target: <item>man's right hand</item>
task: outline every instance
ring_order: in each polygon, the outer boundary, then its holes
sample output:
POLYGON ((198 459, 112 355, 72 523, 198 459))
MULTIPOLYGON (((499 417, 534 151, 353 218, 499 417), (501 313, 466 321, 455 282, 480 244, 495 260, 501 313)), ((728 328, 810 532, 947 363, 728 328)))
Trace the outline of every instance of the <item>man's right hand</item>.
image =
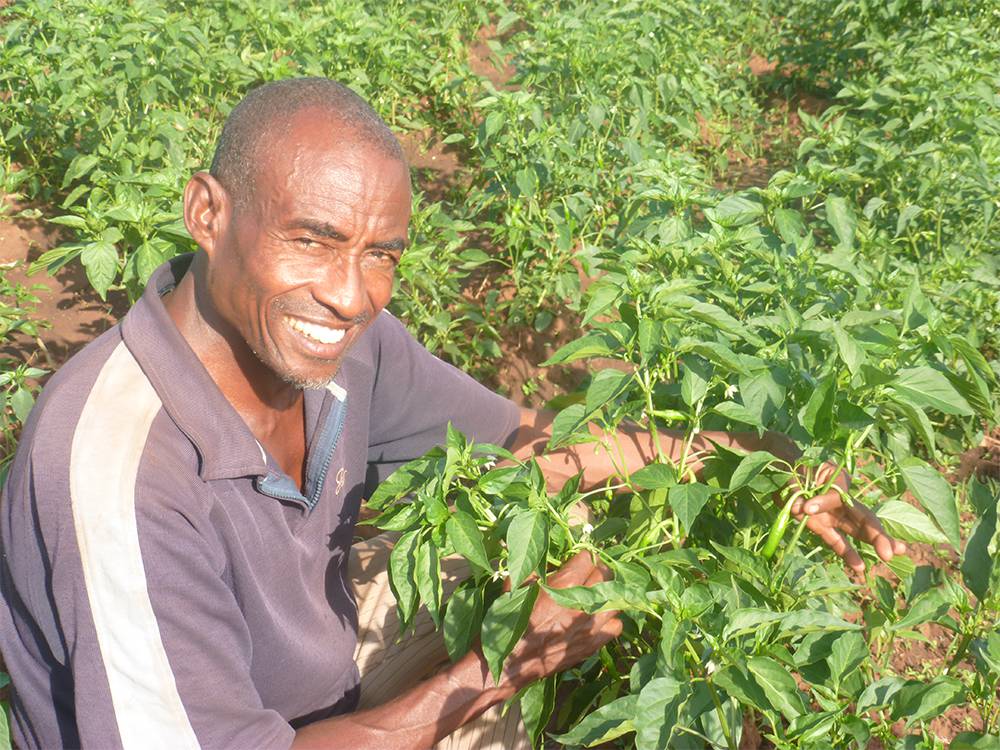
MULTIPOLYGON (((543 588, 539 593, 525 632, 504 665, 501 686, 508 687, 511 695, 534 681, 569 668, 583 661, 621 633, 623 625, 613 610, 592 615, 559 606, 543 588)), ((589 586, 609 579, 611 573, 605 566, 594 564, 589 553, 581 551, 548 578, 547 585, 552 588, 566 588, 574 586, 589 586)))

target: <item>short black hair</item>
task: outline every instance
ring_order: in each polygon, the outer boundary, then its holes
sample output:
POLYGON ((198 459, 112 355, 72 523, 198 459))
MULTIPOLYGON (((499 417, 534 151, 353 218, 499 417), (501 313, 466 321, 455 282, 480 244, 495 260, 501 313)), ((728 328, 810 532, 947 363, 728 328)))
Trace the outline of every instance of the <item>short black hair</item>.
POLYGON ((386 155, 406 164, 406 159, 398 140, 383 120, 365 100, 345 85, 325 77, 302 77, 266 83, 253 89, 233 108, 226 121, 216 146, 210 172, 228 191, 237 205, 244 205, 253 194, 254 181, 259 164, 258 151, 261 144, 271 139, 279 139, 287 130, 287 125, 296 114, 307 109, 324 109, 351 134, 378 148, 386 155))

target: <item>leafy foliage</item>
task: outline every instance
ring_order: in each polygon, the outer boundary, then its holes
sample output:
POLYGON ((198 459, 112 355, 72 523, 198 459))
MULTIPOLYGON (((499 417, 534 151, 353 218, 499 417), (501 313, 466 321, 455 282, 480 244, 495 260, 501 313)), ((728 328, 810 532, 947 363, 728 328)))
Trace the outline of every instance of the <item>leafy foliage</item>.
MULTIPOLYGON (((552 369, 612 359, 558 401, 553 446, 590 440, 593 425, 608 435, 623 424, 682 429, 688 438, 710 429, 782 430, 805 450, 794 470, 763 451, 744 456, 721 450, 697 479, 662 457, 612 489, 583 495, 575 482, 550 494, 536 465, 493 465, 505 452, 450 433, 447 445, 399 471, 372 498, 380 527, 401 533, 389 567, 403 622, 427 606, 455 658, 479 636, 495 675, 510 652, 548 569, 583 548, 610 564, 616 578, 596 589, 551 592, 569 607, 624 610, 625 635, 562 679, 537 683, 519 697, 536 744, 548 734, 564 745, 627 744, 642 748, 737 747, 746 713, 780 747, 939 747, 928 722, 955 706, 966 706, 980 718, 975 731, 955 737, 952 747, 993 747, 1000 732, 1000 583, 997 487, 974 480, 954 487, 941 474, 997 420, 1000 249, 995 228, 1000 150, 997 11, 990 2, 780 0, 742 5, 713 0, 592 0, 489 2, 270 3, 44 0, 0 8, 0 188, 39 204, 67 241, 36 259, 40 269, 81 262, 96 292, 136 295, 159 262, 194 248, 178 220, 183 182, 206 164, 223 119, 245 91, 261 82, 299 75, 328 75, 355 87, 396 128, 448 149, 461 163, 451 180, 415 169, 414 215, 392 309, 428 347, 479 377, 494 377, 502 343, 523 330, 545 337, 559 328, 580 334, 548 359, 552 369), (815 491, 811 471, 829 460, 855 475, 856 501, 871 504, 891 533, 957 559, 954 571, 900 561, 859 588, 796 528, 787 532, 771 496, 792 471, 815 491), (934 675, 893 668, 892 653, 932 625, 946 633, 948 667, 934 675), (440 561, 453 553, 468 560, 473 574, 447 599, 440 588, 440 561), (804 92, 823 106, 786 113, 780 143, 773 143, 774 102, 804 92), (738 165, 765 157, 767 176, 737 190, 738 165), (475 73, 467 50, 481 44, 503 75, 475 73), (763 76, 746 63, 754 52, 779 66, 763 76), (581 501, 598 514, 593 528, 574 513, 581 501), (900 718, 913 736, 897 740, 890 728, 900 718)), ((5 461, 11 453, 40 371, 11 360, 3 365, 5 461)), ((5 332, 31 327, 28 291, 3 288, 5 332)))

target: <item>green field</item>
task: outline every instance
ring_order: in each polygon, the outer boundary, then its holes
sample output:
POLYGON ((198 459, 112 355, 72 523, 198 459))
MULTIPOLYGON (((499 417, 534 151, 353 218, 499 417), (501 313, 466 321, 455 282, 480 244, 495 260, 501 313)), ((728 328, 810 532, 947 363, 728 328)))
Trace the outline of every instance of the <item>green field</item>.
MULTIPOLYGON (((262 82, 306 74, 336 77, 367 98, 405 143, 413 165, 414 215, 391 309, 428 348, 521 403, 558 409, 553 448, 629 422, 696 433, 708 430, 780 430, 805 451, 794 468, 767 454, 719 452, 696 481, 663 457, 609 489, 582 496, 574 482, 550 497, 533 465, 492 468, 493 448, 476 449, 455 433, 448 446, 394 475, 371 500, 383 527, 403 532, 392 574, 404 620, 424 604, 440 619, 451 654, 461 655, 478 632, 493 666, 510 652, 540 584, 532 581, 503 594, 500 578, 517 583, 584 548, 601 557, 616 575, 600 592, 564 594, 568 607, 623 609, 624 634, 578 668, 528 689, 520 703, 538 746, 668 748, 1000 748, 1000 584, 997 464, 978 448, 995 444, 1000 366, 1000 6, 995 0, 777 0, 754 3, 684 0, 298 2, 38 0, 0 10, 0 221, 41 221, 60 231, 58 243, 30 257, 30 272, 43 274, 81 263, 95 295, 125 308, 160 262, 194 247, 180 221, 180 194, 190 173, 207 166, 223 120, 245 91, 262 82), (855 500, 869 505, 914 554, 885 566, 867 551, 870 574, 857 579, 794 522, 782 530, 780 487, 794 473, 808 492, 824 488, 811 470, 828 460, 854 476, 855 500), (441 603, 438 559, 453 552, 469 558, 476 575, 441 603), (581 498, 599 514, 594 526, 574 525, 568 511, 581 498)), ((25 344, 46 336, 29 288, 0 275, 4 472, 44 372, 25 344)))

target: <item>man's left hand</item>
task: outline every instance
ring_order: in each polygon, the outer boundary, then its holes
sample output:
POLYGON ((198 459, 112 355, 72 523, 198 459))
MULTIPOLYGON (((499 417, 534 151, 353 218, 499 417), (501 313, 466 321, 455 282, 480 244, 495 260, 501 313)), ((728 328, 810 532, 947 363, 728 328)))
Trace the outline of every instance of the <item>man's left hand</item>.
MULTIPOLYGON (((839 490, 832 486, 826 493, 796 501, 791 508, 794 518, 807 517, 806 526, 840 557, 849 568, 859 573, 864 573, 865 564, 848 537, 871 544, 882 561, 889 561, 896 555, 906 554, 907 549, 904 543, 889 536, 874 513, 859 501, 848 504, 844 499, 849 489, 849 476, 842 470, 833 482, 839 490)), ((830 464, 825 464, 819 469, 815 478, 817 482, 825 484, 836 468, 830 464)))

